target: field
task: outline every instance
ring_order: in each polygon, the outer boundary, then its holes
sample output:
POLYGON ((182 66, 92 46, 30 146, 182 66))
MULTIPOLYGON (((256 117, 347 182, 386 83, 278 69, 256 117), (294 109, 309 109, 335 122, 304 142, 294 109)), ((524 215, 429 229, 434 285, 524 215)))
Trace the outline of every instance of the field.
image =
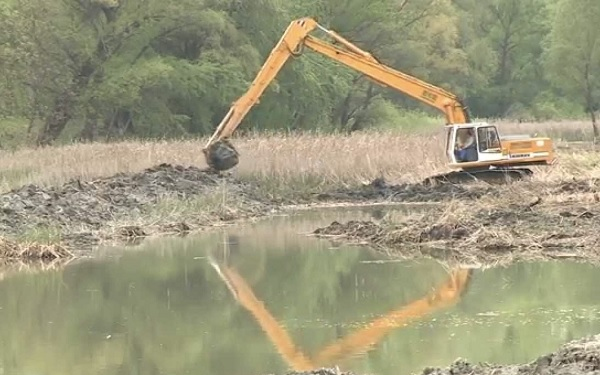
MULTIPOLYGON (((484 185, 426 187, 418 184, 423 178, 446 170, 443 149, 444 138, 440 129, 406 133, 383 131, 327 135, 315 134, 247 136, 234 142, 241 154, 240 165, 233 172, 219 175, 208 172, 201 151, 205 139, 174 141, 76 144, 36 149, 24 149, 0 152, 0 184, 3 206, 0 228, 6 238, 4 256, 51 257, 55 254, 88 254, 98 244, 129 242, 154 234, 176 234, 266 216, 273 212, 300 206, 381 202, 438 202, 433 216, 387 218, 379 223, 340 223, 318 230, 318 234, 374 244, 388 252, 408 244, 420 247, 427 243, 438 247, 472 242, 490 249, 537 248, 535 256, 547 256, 538 249, 570 248, 589 249, 596 241, 594 222, 597 197, 595 179, 600 173, 600 157, 589 144, 564 140, 587 132, 588 124, 574 122, 538 124, 498 123, 503 133, 550 134, 555 141, 560 162, 555 166, 536 168, 534 180, 502 187, 484 185), (14 252, 19 243, 28 249, 39 248, 41 252, 14 252), (521 225, 519 233, 510 228, 516 221, 529 223, 531 228, 521 225), (569 235, 551 233, 562 226, 569 235), (578 225, 578 231, 568 231, 569 225, 578 225), (534 211, 527 205, 537 200, 534 211), (559 226, 543 226, 546 222, 559 226)), ((463 261, 498 261, 488 251, 451 257, 463 261)), ((587 256, 595 259, 593 252, 582 250, 587 256)))

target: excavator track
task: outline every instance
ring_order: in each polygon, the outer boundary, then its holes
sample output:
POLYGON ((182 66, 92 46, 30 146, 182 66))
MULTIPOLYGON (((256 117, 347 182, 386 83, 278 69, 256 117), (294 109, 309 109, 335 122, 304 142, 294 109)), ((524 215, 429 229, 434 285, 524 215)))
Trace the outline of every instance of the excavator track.
POLYGON ((481 181, 493 184, 504 184, 523 180, 527 179, 533 175, 533 171, 527 168, 499 168, 497 169, 467 170, 450 172, 430 177, 421 182, 423 183, 421 184, 428 185, 443 183, 461 184, 481 181))

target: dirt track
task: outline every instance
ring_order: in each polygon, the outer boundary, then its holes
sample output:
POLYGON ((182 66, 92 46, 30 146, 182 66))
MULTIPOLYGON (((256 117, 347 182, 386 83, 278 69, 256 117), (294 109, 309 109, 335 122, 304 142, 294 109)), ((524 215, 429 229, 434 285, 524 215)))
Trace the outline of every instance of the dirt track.
MULTIPOLYGON (((463 360, 458 360, 446 368, 425 368, 420 375, 593 375, 600 373, 600 334, 567 343, 554 352, 540 357, 531 363, 515 365, 473 364, 463 360)), ((341 372, 337 373, 335 369, 319 369, 314 371, 300 372, 291 372, 285 375, 354 375, 350 372, 341 372)))

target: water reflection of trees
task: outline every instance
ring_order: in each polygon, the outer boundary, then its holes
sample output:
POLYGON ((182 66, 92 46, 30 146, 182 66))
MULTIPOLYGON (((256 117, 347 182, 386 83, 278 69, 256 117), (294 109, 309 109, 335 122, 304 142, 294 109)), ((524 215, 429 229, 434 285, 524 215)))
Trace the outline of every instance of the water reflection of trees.
MULTIPOLYGON (((248 312, 232 300, 229 291, 204 259, 193 259, 214 248, 216 238, 187 241, 176 248, 164 247, 154 255, 150 253, 126 255, 114 263, 86 263, 67 268, 64 272, 48 272, 37 275, 7 278, 0 285, 0 364, 5 372, 82 373, 142 373, 147 374, 200 372, 207 374, 253 374, 283 372, 288 367, 248 312)), ((349 362, 356 372, 392 373, 418 371, 424 366, 448 363, 460 356, 486 361, 507 358, 530 358, 561 343, 564 335, 578 336, 598 329, 596 305, 600 302, 595 286, 600 279, 600 272, 589 266, 565 263, 548 263, 541 265, 522 265, 476 272, 467 294, 451 312, 435 314, 435 319, 405 327, 390 334, 369 357, 349 362), (567 319, 556 310, 571 307, 581 316, 567 319), (501 343, 508 335, 518 338, 518 344, 503 348, 501 343), (477 313, 500 312, 499 316, 480 317, 477 313), (512 324, 512 333, 506 330, 512 324)), ((240 273, 272 313, 285 327, 293 340, 311 355, 336 340, 336 331, 343 327, 345 336, 376 316, 428 294, 432 288, 445 280, 447 273, 437 262, 366 264, 361 261, 374 259, 375 255, 352 248, 328 251, 328 243, 271 231, 260 237, 239 237, 236 250, 229 252, 228 264, 240 273)))

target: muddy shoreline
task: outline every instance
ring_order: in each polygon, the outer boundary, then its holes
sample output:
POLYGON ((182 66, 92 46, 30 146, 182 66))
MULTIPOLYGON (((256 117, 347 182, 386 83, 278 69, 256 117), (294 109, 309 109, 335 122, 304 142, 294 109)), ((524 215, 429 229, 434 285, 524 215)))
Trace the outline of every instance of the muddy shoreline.
POLYGON ((595 181, 565 182, 551 186, 536 182, 522 182, 515 188, 481 184, 424 186, 416 184, 391 184, 379 178, 366 185, 315 193, 286 192, 274 197, 265 193, 262 185, 237 178, 230 174, 219 174, 191 166, 161 164, 136 173, 122 174, 85 181, 74 179, 60 186, 27 185, 0 195, 0 235, 8 245, 0 248, 0 258, 17 257, 19 253, 37 259, 63 252, 76 256, 90 256, 96 246, 137 243, 143 238, 159 235, 180 235, 217 226, 234 224, 302 207, 346 204, 411 203, 438 202, 440 207, 418 217, 385 218, 377 222, 333 223, 325 228, 316 228, 315 235, 371 245, 394 256, 409 257, 429 256, 450 261, 491 263, 524 259, 579 257, 594 261, 600 258, 600 252, 591 250, 600 242, 600 203, 596 196, 600 184, 595 181), (18 242, 38 247, 42 253, 16 251, 18 242), (558 204, 545 201, 560 194, 570 196, 571 200, 558 204), (515 202, 503 202, 504 197, 516 197, 515 202), (587 197, 591 202, 583 202, 581 197, 587 197))
MULTIPOLYGON (((462 359, 458 359, 446 368, 426 368, 418 375, 587 375, 598 374, 600 370, 600 334, 568 342, 564 344, 554 352, 543 355, 530 363, 522 364, 501 365, 484 363, 474 364, 462 359)), ((324 368, 311 371, 299 371, 289 372, 285 375, 355 375, 354 373, 330 368, 324 368)))
POLYGON ((263 193, 260 185, 237 179, 228 174, 219 174, 191 166, 161 164, 138 173, 122 174, 86 181, 74 179, 60 186, 43 187, 36 185, 27 185, 0 195, 0 236, 16 242, 39 242, 62 246, 79 255, 88 254, 95 246, 132 243, 149 236, 162 235, 180 235, 214 226, 231 224, 250 219, 261 218, 301 205, 324 205, 336 203, 414 202, 433 202, 451 199, 475 199, 487 193, 486 189, 472 189, 455 186, 442 186, 432 189, 420 186, 406 185, 390 185, 381 180, 353 189, 340 189, 326 193, 306 194, 295 194, 279 197, 268 197, 263 193))
POLYGON ((542 188, 532 183, 526 183, 510 190, 501 191, 470 202, 455 202, 433 208, 425 214, 405 217, 386 217, 377 221, 358 221, 334 222, 313 232, 314 236, 350 243, 370 246, 394 258, 409 259, 427 257, 455 265, 500 265, 518 261, 560 260, 567 259, 600 264, 600 200, 597 195, 598 187, 595 182, 569 182, 542 188))

